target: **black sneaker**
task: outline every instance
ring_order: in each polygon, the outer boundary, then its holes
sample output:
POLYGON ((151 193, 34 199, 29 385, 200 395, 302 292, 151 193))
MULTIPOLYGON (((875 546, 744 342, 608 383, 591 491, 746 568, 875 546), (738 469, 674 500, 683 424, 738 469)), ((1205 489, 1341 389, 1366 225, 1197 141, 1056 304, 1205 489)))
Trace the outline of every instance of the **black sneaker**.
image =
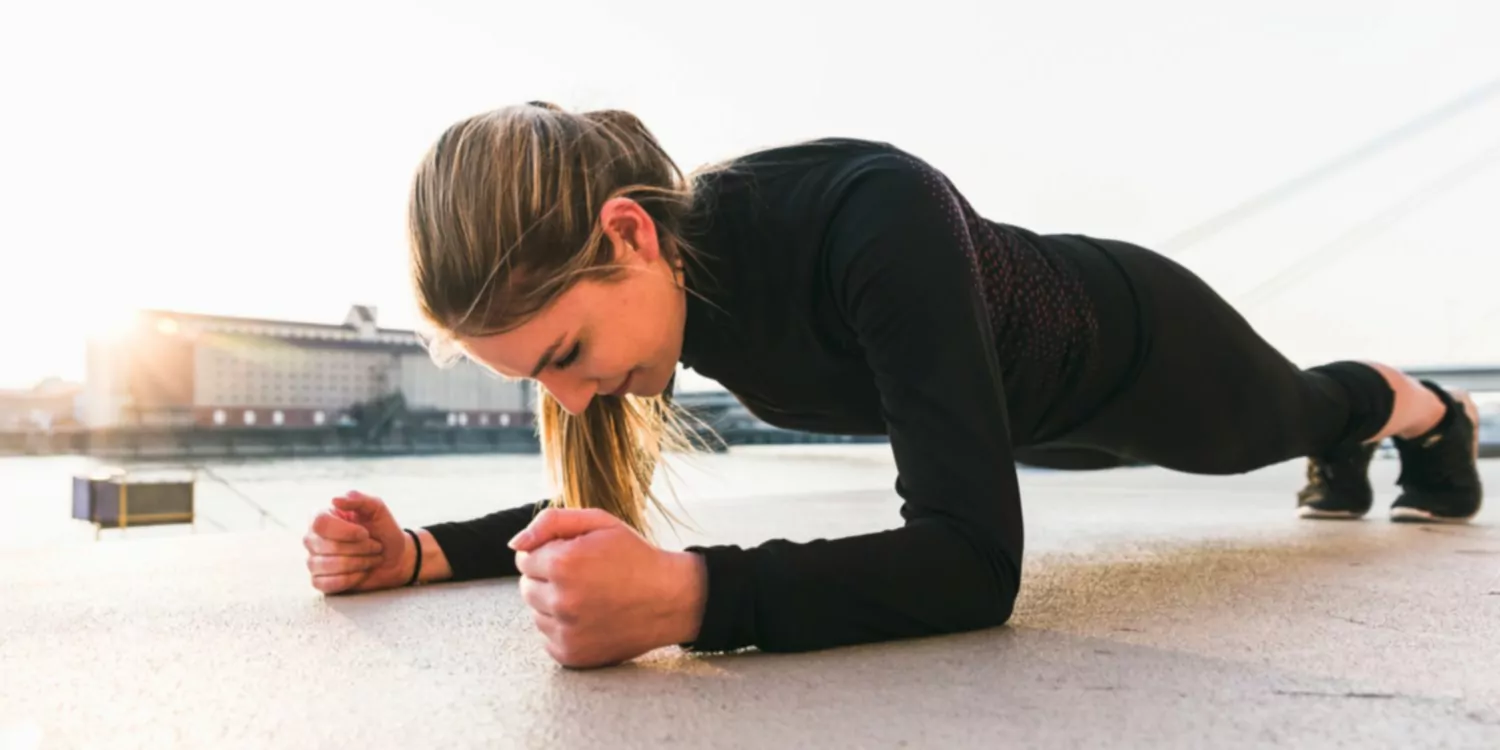
POLYGON ((1370 510, 1373 499, 1373 490, 1368 478, 1368 467, 1377 448, 1377 444, 1372 443, 1351 447, 1342 447, 1320 456, 1309 457, 1307 471, 1308 484, 1298 493, 1298 513, 1302 518, 1319 519, 1360 519, 1370 510))
POLYGON ((1467 393, 1457 390, 1451 395, 1435 384, 1425 380, 1421 383, 1437 394, 1447 408, 1444 418, 1428 433, 1410 440, 1393 439, 1401 457, 1402 467, 1397 483, 1404 489, 1389 511, 1391 519, 1398 522, 1465 523, 1478 514, 1482 501, 1483 489, 1477 466, 1478 452, 1477 409, 1467 393))

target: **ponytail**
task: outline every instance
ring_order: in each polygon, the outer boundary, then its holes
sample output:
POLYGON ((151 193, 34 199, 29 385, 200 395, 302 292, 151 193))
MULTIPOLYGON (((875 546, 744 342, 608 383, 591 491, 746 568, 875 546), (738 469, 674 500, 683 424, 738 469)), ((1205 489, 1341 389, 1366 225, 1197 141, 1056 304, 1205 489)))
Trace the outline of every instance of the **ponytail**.
POLYGON ((553 507, 603 509, 650 539, 651 535, 648 513, 653 507, 670 522, 678 522, 652 488, 655 470, 665 452, 690 451, 702 446, 700 434, 691 423, 697 420, 673 404, 668 396, 598 396, 578 415, 569 414, 553 396, 541 388, 538 404, 538 425, 549 476, 558 492, 553 507))

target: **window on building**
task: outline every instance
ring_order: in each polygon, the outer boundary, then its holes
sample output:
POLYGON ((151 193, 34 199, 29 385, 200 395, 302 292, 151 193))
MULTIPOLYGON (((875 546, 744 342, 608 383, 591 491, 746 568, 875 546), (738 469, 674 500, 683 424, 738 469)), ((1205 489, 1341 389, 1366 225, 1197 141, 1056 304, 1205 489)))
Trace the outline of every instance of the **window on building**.
POLYGON ((326 416, 325 412, 320 410, 315 412, 313 416, 314 425, 323 425, 326 420, 326 416))
POLYGON ((272 415, 272 423, 279 426, 284 424, 284 413, 280 410, 275 410, 272 415))
POLYGON ((226 423, 227 419, 227 415, 225 411, 221 409, 213 411, 212 419, 215 425, 222 425, 226 423))
POLYGON ((254 425, 256 422, 256 413, 252 410, 246 410, 243 415, 243 422, 247 425, 254 425))

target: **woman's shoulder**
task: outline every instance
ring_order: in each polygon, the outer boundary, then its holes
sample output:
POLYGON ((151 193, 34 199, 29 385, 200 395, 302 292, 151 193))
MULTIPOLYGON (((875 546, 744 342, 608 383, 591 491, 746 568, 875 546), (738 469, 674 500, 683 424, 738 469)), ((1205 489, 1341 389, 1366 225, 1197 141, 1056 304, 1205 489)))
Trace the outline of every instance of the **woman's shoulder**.
POLYGON ((838 208, 852 189, 873 174, 902 173, 896 181, 911 182, 906 177, 930 176, 936 172, 929 164, 912 153, 890 142, 842 136, 829 136, 756 149, 695 171, 695 191, 710 214, 735 213, 784 215, 814 219, 838 208))
POLYGON ((891 142, 844 136, 829 136, 757 148, 699 169, 700 174, 733 174, 767 175, 804 172, 822 172, 876 163, 921 162, 916 156, 891 142))

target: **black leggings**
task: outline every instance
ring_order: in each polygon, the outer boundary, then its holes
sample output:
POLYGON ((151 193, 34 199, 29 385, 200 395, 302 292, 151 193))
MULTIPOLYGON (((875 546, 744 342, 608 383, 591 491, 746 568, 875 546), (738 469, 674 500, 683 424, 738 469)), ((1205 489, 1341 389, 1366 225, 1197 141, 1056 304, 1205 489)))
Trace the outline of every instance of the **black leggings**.
POLYGON ((1301 370, 1265 341, 1238 312, 1191 271, 1164 256, 1128 243, 1074 235, 1045 235, 1043 241, 1078 263, 1101 325, 1095 365, 1074 392, 1076 408, 1063 429, 1031 445, 1022 439, 1016 453, 1022 463, 1055 468, 1088 469, 1142 463, 1199 474, 1238 474, 1302 456, 1316 455, 1369 440, 1386 424, 1394 408, 1394 392, 1377 369, 1349 360, 1301 370))

